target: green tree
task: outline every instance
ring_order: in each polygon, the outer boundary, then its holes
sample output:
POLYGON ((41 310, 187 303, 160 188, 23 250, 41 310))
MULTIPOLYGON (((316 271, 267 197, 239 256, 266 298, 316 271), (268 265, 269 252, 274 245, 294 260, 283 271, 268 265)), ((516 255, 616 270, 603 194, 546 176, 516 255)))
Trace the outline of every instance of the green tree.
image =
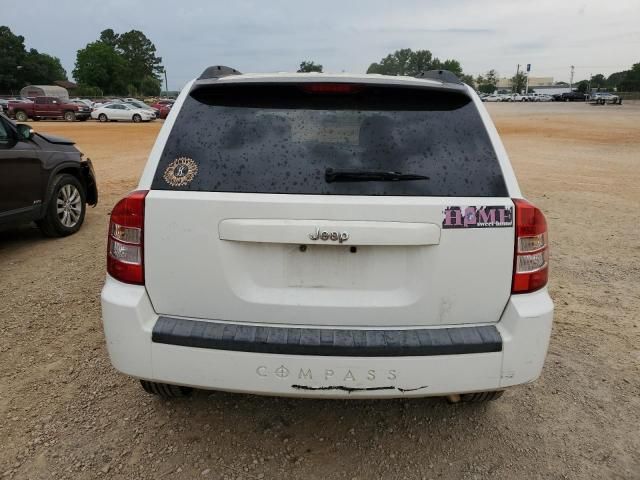
POLYGON ((519 72, 511 78, 512 91, 516 93, 521 93, 525 89, 526 85, 527 78, 525 72, 519 72))
POLYGON ((155 77, 147 76, 142 81, 140 84, 140 93, 144 96, 159 96, 161 91, 161 81, 155 77))
POLYGON ((140 31, 134 30, 121 34, 116 34, 111 28, 101 31, 99 40, 88 44, 85 48, 78 51, 73 75, 80 84, 86 87, 97 87, 105 93, 120 94, 128 94, 132 96, 157 94, 160 90, 161 57, 156 56, 156 46, 140 31))
POLYGON ((614 73, 610 75, 607 79, 607 87, 611 89, 615 89, 620 90, 620 85, 625 79, 629 71, 623 71, 614 73))
POLYGON ((627 71, 624 79, 620 82, 619 89, 620 91, 635 92, 640 91, 640 63, 637 63, 632 66, 631 70, 627 71))
POLYGON ((23 82, 21 76, 21 71, 22 63, 26 54, 24 43, 24 36, 14 35, 8 26, 0 26, 0 92, 8 92, 16 90, 23 86, 23 82))
POLYGON ((586 93, 589 89, 589 81, 587 80, 582 80, 578 82, 575 85, 576 90, 581 93, 586 93))
POLYGON ((417 75, 421 72, 430 70, 432 65, 433 57, 432 53, 428 50, 418 50, 414 52, 413 51, 407 65, 407 70, 409 75, 417 75))
POLYGON ((598 91, 602 88, 606 88, 607 86, 607 81, 606 77, 602 74, 596 74, 591 77, 591 88, 595 88, 599 90, 598 91))
POLYGON ((88 44, 84 49, 78 50, 73 75, 76 80, 82 85, 88 87, 97 87, 101 89, 104 94, 122 94, 127 93, 125 78, 127 73, 127 67, 126 63, 119 53, 111 46, 99 41, 88 44))
POLYGON ((495 85, 492 85, 485 82, 486 83, 478 84, 478 90, 482 93, 486 93, 490 94, 494 92, 495 92, 496 88, 495 85))
POLYGON ((463 71, 461 65, 457 60, 452 59, 448 59, 443 62, 439 66, 435 68, 440 69, 447 70, 453 73, 459 77, 462 77, 463 71))
POLYGON ((484 76, 480 75, 477 77, 476 82, 479 91, 483 93, 492 93, 496 90, 496 86, 498 81, 498 74, 495 69, 491 69, 484 76))
POLYGON ((99 40, 104 43, 114 48, 117 48, 119 39, 119 35, 115 33, 113 29, 104 29, 100 34, 99 40))
POLYGON ((494 69, 492 69, 487 72, 486 79, 487 79, 487 83, 495 85, 497 85, 498 79, 498 72, 494 69))
MULTIPOLYGON (((460 63, 454 59, 448 59, 443 61, 433 56, 429 50, 418 50, 414 52, 410 49, 401 49, 387 55, 378 62, 371 63, 367 70, 368 74, 376 73, 378 74, 402 76, 402 75, 415 76, 424 71, 441 69, 448 70, 460 77, 464 75, 460 63)), ((464 80, 473 82, 472 77, 468 76, 464 80)))
MULTIPOLYGON (((161 61, 161 57, 156 57, 156 47, 141 31, 135 30, 134 30, 115 36, 117 52, 121 55, 125 62, 126 66, 126 72, 128 80, 139 90, 144 79, 148 77, 159 79, 159 74, 162 70, 161 61)), ((101 35, 110 38, 113 32, 108 29, 102 32, 101 35)))
POLYGON ((323 72, 323 67, 321 64, 317 64, 312 61, 302 61, 297 72, 300 73, 318 72, 321 73, 323 72))
POLYGON ((462 74, 459 77, 462 82, 469 85, 473 87, 475 87, 475 81, 472 75, 462 74))
POLYGON ((75 90, 75 94, 80 97, 98 97, 103 96, 103 92, 100 88, 96 87, 90 86, 79 85, 77 89, 75 90))
POLYGON ((8 92, 18 90, 27 84, 51 84, 57 80, 67 80, 67 75, 58 58, 39 52, 35 49, 25 50, 23 36, 13 34, 7 26, 0 26, 0 91, 8 92))
POLYGON ((58 80, 67 80, 66 72, 62 66, 59 58, 44 53, 40 53, 35 49, 31 49, 24 58, 22 64, 22 76, 25 81, 31 84, 45 85, 50 84, 58 80))

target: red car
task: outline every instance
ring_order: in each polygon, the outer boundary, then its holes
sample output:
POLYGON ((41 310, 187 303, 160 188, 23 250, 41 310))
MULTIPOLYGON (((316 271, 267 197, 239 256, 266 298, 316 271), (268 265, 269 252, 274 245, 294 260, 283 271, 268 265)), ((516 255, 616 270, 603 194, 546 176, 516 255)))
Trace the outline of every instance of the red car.
POLYGON ((165 119, 170 111, 174 103, 174 100, 168 99, 161 99, 150 105, 150 106, 159 110, 159 118, 165 119))

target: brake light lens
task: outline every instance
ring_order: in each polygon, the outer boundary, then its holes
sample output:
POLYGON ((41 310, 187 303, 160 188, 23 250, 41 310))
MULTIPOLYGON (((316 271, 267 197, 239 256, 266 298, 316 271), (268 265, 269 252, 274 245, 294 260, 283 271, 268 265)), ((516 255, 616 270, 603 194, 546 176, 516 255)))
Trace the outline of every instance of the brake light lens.
POLYGON ((308 93, 321 94, 350 94, 359 92, 363 89, 361 85, 344 83, 311 83, 302 85, 302 90, 308 93))
POLYGON ((548 280, 549 256, 548 236, 546 219, 541 211, 526 200, 520 199, 513 199, 515 206, 516 237, 514 267, 512 285, 512 293, 529 293, 540 289, 546 285, 548 280))
POLYGON ((144 285, 144 252, 143 243, 145 199, 149 191, 141 190, 131 193, 117 203, 111 213, 108 235, 107 258, 107 271, 113 278, 126 283, 144 285))

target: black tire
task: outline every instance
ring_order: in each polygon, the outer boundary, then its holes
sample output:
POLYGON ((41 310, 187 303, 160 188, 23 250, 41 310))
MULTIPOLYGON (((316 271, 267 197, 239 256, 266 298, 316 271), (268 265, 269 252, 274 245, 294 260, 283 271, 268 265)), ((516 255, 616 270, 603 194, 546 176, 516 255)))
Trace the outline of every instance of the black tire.
POLYGON ((28 115, 23 111, 17 111, 15 114, 16 121, 20 122, 24 122, 28 121, 28 115))
POLYGON ((478 392, 460 395, 460 401, 464 403, 478 403, 492 401, 499 399, 504 394, 504 390, 496 390, 498 391, 478 392))
POLYGON ((86 211, 86 195, 84 186, 75 176, 68 174, 62 174, 54 177, 48 193, 46 210, 44 218, 36 222, 43 234, 48 237, 62 237, 70 235, 77 232, 83 224, 86 211))
POLYGON ((99 113, 98 119, 99 121, 105 123, 103 122, 108 122, 108 118, 106 114, 102 113, 100 115, 99 113))
POLYGON ((141 116, 138 114, 134 114, 132 118, 133 122, 136 123, 140 123, 142 120, 141 116))
POLYGON ((191 395, 193 390, 192 388, 168 384, 153 382, 144 380, 140 380, 141 386, 146 392, 166 399, 187 397, 191 395))
POLYGON ((66 111, 63 116, 64 120, 68 122, 73 122, 77 119, 76 118, 75 112, 71 111, 66 111))

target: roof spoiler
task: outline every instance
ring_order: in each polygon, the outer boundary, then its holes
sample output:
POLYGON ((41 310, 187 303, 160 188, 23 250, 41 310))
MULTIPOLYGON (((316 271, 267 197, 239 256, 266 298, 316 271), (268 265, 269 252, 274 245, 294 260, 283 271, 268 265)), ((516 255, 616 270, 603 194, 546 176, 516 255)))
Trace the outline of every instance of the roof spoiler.
POLYGON ((439 81, 445 83, 462 84, 461 80, 453 73, 447 70, 430 70, 421 72, 414 77, 416 78, 434 80, 439 81))
POLYGON ((225 66, 220 65, 216 65, 207 67, 198 78, 198 80, 203 80, 216 79, 232 75, 239 75, 242 73, 237 70, 233 68, 225 66))

